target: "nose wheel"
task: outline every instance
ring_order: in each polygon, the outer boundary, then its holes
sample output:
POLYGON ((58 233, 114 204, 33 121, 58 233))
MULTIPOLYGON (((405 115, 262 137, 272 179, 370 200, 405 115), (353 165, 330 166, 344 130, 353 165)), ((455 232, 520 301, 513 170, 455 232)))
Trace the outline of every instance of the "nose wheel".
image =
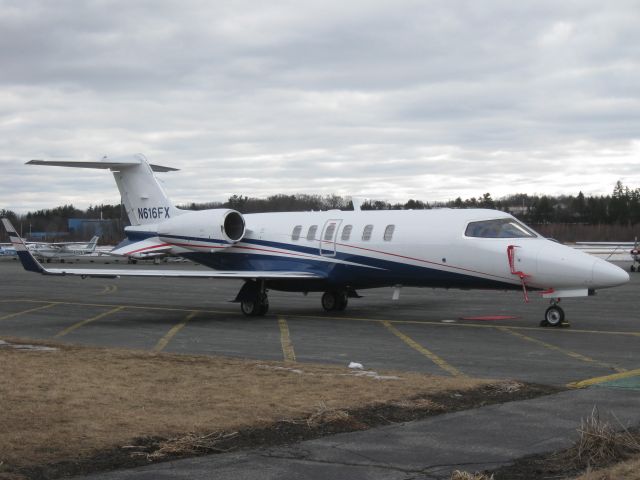
POLYGON ((569 324, 565 322, 565 314, 563 309, 554 301, 551 306, 548 307, 545 313, 544 319, 541 321, 540 326, 545 327, 556 327, 569 326, 569 324))

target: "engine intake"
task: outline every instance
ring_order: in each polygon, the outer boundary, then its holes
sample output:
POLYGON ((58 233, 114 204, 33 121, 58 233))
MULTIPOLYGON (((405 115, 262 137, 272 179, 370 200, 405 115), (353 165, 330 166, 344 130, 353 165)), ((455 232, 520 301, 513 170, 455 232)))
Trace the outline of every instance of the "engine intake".
POLYGON ((191 243, 195 246, 200 242, 209 240, 225 243, 231 245, 242 240, 245 234, 245 222, 242 214, 234 210, 228 209, 211 209, 213 210, 190 211, 169 219, 158 226, 158 236, 165 242, 189 248, 191 243))

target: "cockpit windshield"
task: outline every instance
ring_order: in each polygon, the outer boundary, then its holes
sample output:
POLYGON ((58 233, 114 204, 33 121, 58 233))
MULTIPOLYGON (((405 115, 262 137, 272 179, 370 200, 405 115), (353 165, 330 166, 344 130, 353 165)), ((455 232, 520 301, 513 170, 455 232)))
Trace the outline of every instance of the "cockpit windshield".
POLYGON ((505 218, 501 219, 497 219, 472 222, 468 224, 464 235, 468 237, 485 238, 519 238, 538 237, 534 232, 513 218, 505 218))

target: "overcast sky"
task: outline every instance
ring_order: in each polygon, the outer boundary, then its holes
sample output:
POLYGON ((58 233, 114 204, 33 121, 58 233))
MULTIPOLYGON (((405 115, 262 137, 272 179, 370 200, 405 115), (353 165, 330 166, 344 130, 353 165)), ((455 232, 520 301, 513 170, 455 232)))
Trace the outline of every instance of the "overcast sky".
POLYGON ((640 187, 640 11, 639 1, 395 1, 222 1, 0 0, 0 207, 21 212, 71 203, 78 207, 120 201, 117 189, 109 172, 23 165, 30 159, 97 160, 102 157, 144 153, 151 162, 182 169, 158 175, 175 203, 225 200, 234 193, 262 197, 277 193, 305 193, 355 195, 392 201, 455 199, 491 193, 495 198, 511 193, 609 194, 617 180, 633 188, 640 187))

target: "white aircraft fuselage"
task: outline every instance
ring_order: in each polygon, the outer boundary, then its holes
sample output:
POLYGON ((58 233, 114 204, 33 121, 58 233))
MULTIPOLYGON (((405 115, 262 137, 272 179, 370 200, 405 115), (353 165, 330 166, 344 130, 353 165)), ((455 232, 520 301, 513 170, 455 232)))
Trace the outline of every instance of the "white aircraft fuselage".
MULTIPOLYGON (((245 233, 238 242, 220 234, 219 219, 221 210, 208 210, 182 213, 178 222, 167 222, 126 230, 129 240, 140 240, 155 237, 166 246, 171 246, 171 253, 218 270, 240 270, 305 271, 321 275, 322 279, 313 285, 303 284, 297 279, 290 281, 278 280, 279 289, 298 291, 326 290, 328 286, 342 285, 357 289, 397 285, 454 288, 522 289, 521 281, 518 275, 511 273, 507 252, 509 246, 515 246, 517 269, 528 275, 526 284, 529 289, 586 291, 615 286, 628 281, 628 275, 619 268, 605 261, 539 236, 529 229, 523 231, 527 236, 499 238, 471 236, 466 231, 469 223, 503 219, 521 225, 515 218, 504 212, 482 209, 436 209, 428 210, 337 211, 247 214, 242 216, 246 224, 245 233)), ((225 214, 240 215, 232 210, 225 210, 225 214)))

